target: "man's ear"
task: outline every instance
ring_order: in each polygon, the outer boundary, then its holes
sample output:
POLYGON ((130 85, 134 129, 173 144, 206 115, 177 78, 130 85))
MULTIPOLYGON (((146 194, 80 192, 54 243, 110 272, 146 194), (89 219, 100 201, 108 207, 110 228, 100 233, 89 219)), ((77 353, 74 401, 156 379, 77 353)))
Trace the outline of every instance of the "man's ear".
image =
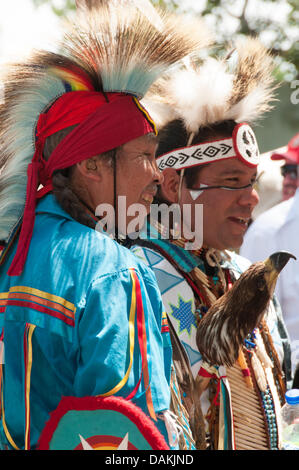
POLYGON ((161 187, 161 193, 162 197, 171 203, 177 203, 178 201, 179 183, 179 175, 174 169, 168 168, 163 171, 163 173, 164 181, 162 182, 161 187))
POLYGON ((87 159, 80 162, 76 164, 76 166, 80 174, 84 177, 98 182, 101 181, 102 175, 102 163, 99 158, 95 157, 94 157, 87 159))

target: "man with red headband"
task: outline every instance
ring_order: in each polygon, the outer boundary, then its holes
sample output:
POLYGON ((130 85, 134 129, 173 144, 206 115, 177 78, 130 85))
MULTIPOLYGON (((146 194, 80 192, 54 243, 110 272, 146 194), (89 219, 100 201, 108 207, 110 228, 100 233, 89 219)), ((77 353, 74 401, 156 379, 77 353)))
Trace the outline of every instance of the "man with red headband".
MULTIPOLYGON (((148 103, 152 114, 156 111, 159 124, 157 162, 164 178, 155 201, 178 207, 181 219, 173 218, 169 223, 170 239, 166 239, 162 216, 155 221, 151 215, 148 231, 141 234, 139 243, 132 251, 152 268, 158 281, 169 320, 175 365, 184 403, 189 414, 191 427, 197 448, 241 450, 276 449, 280 447, 279 409, 284 397, 284 371, 289 375, 290 366, 285 354, 287 336, 282 321, 272 302, 265 318, 240 342, 235 341, 244 327, 243 302, 247 301, 246 293, 227 313, 226 322, 220 314, 209 324, 205 319, 209 309, 233 284, 251 263, 230 250, 240 248, 253 209, 259 200, 254 186, 259 158, 259 152, 254 132, 248 123, 258 118, 267 108, 272 93, 271 62, 269 55, 256 39, 248 39, 242 43, 238 43, 234 51, 229 53, 227 61, 208 59, 199 65, 190 63, 173 77, 160 82, 158 97, 152 96, 152 103, 148 103), (204 420, 206 434, 201 432, 204 420), (190 215, 185 216, 187 207, 190 215)), ((251 309, 258 308, 253 298, 251 309)))
POLYGON ((108 236, 95 230, 98 220, 94 213, 99 205, 107 204, 117 209, 118 196, 126 196, 128 205, 138 203, 147 211, 162 179, 154 158, 156 143, 154 123, 138 100, 161 73, 202 43, 203 34, 193 35, 178 30, 181 20, 163 18, 158 29, 136 8, 123 3, 116 8, 113 2, 100 2, 100 6, 79 16, 60 46, 60 53, 38 52, 27 63, 9 66, 4 80, 5 96, 0 112, 1 165, 0 192, 0 338, 1 342, 0 395, 1 405, 0 442, 3 449, 72 449, 88 445, 111 449, 124 435, 116 434, 126 430, 128 449, 168 448, 177 445, 177 418, 169 413, 171 350, 161 299, 153 274, 126 249, 108 236), (88 411, 98 408, 104 412, 96 423, 106 423, 103 430, 90 435, 88 411), (123 397, 123 402, 115 406, 122 417, 117 421, 108 413, 110 397, 123 397), (68 411, 83 412, 82 428, 68 411), (130 401, 139 407, 136 412, 124 405, 130 401), (61 426, 57 416, 63 417, 61 426))

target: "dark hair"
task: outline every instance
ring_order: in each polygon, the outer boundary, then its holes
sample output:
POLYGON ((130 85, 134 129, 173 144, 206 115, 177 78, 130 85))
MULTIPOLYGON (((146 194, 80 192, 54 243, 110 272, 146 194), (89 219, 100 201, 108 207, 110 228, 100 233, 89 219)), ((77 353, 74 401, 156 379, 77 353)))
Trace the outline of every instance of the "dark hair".
MULTIPOLYGON (((173 150, 187 146, 189 135, 182 120, 179 118, 168 123, 159 131, 158 140, 158 146, 156 154, 157 157, 172 151, 173 150)), ((200 129, 194 136, 190 145, 199 144, 217 139, 231 137, 233 130, 236 125, 236 121, 231 120, 218 122, 200 129)), ((196 167, 188 168, 185 171, 184 176, 186 183, 189 188, 193 188, 193 184, 202 168, 200 165, 196 167)))
MULTIPOLYGON (((94 228, 96 223, 86 212, 80 200, 80 188, 74 186, 73 181, 73 171, 76 166, 72 166, 65 169, 55 171, 52 177, 53 193, 57 201, 66 212, 74 219, 80 223, 90 227, 94 228)), ((43 156, 45 160, 49 159, 52 153, 57 146, 76 126, 71 126, 57 132, 46 139, 43 152, 43 156)), ((105 159, 105 161, 112 169, 114 166, 114 157, 116 149, 114 149, 105 153, 101 154, 101 158, 105 159)))

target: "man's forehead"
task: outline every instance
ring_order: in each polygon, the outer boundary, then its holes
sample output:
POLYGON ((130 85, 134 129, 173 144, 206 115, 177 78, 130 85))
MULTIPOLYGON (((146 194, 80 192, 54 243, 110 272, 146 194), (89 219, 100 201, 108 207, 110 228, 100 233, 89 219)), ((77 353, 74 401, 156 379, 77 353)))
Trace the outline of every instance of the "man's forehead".
POLYGON ((222 171, 219 171, 219 175, 221 176, 236 175, 246 175, 250 173, 251 174, 255 174, 257 173, 257 169, 255 168, 250 168, 248 167, 244 169, 236 169, 238 168, 232 169, 226 169, 222 171))
POLYGON ((257 172, 257 167, 250 167, 234 157, 233 159, 215 162, 208 165, 205 170, 205 174, 210 174, 219 177, 223 177, 232 175, 233 176, 238 176, 255 175, 257 172))
POLYGON ((129 152, 142 151, 146 152, 149 148, 152 152, 152 149, 156 147, 157 143, 157 137, 153 134, 146 134, 146 135, 139 137, 128 142, 124 144, 123 143, 122 149, 129 152))

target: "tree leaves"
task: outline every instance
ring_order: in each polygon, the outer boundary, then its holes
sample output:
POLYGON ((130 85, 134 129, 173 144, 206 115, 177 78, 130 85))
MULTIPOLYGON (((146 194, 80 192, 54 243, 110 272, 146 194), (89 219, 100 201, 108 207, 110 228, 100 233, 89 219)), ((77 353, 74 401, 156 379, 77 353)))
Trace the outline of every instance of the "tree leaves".
MULTIPOLYGON (((180 12, 197 13, 207 18, 207 20, 213 19, 214 30, 217 32, 217 42, 225 44, 232 36, 243 35, 249 35, 258 36, 268 34, 272 39, 265 45, 273 50, 274 55, 278 57, 278 74, 281 76, 287 69, 286 76, 282 75, 285 79, 290 80, 295 79, 299 69, 299 51, 293 31, 298 26, 298 0, 289 0, 284 3, 290 8, 283 23, 276 22, 271 19, 261 15, 258 7, 254 14, 248 12, 253 4, 258 3, 262 6, 267 6, 271 4, 273 9, 278 8, 280 3, 275 0, 241 0, 238 3, 234 0, 206 0, 199 3, 183 0, 152 0, 153 5, 169 9, 180 12), (225 26, 233 22, 233 34, 231 28, 225 26), (240 8, 235 8, 237 3, 240 8)), ((75 0, 31 0, 38 7, 44 4, 50 4, 55 14, 61 16, 76 9, 75 0)))

